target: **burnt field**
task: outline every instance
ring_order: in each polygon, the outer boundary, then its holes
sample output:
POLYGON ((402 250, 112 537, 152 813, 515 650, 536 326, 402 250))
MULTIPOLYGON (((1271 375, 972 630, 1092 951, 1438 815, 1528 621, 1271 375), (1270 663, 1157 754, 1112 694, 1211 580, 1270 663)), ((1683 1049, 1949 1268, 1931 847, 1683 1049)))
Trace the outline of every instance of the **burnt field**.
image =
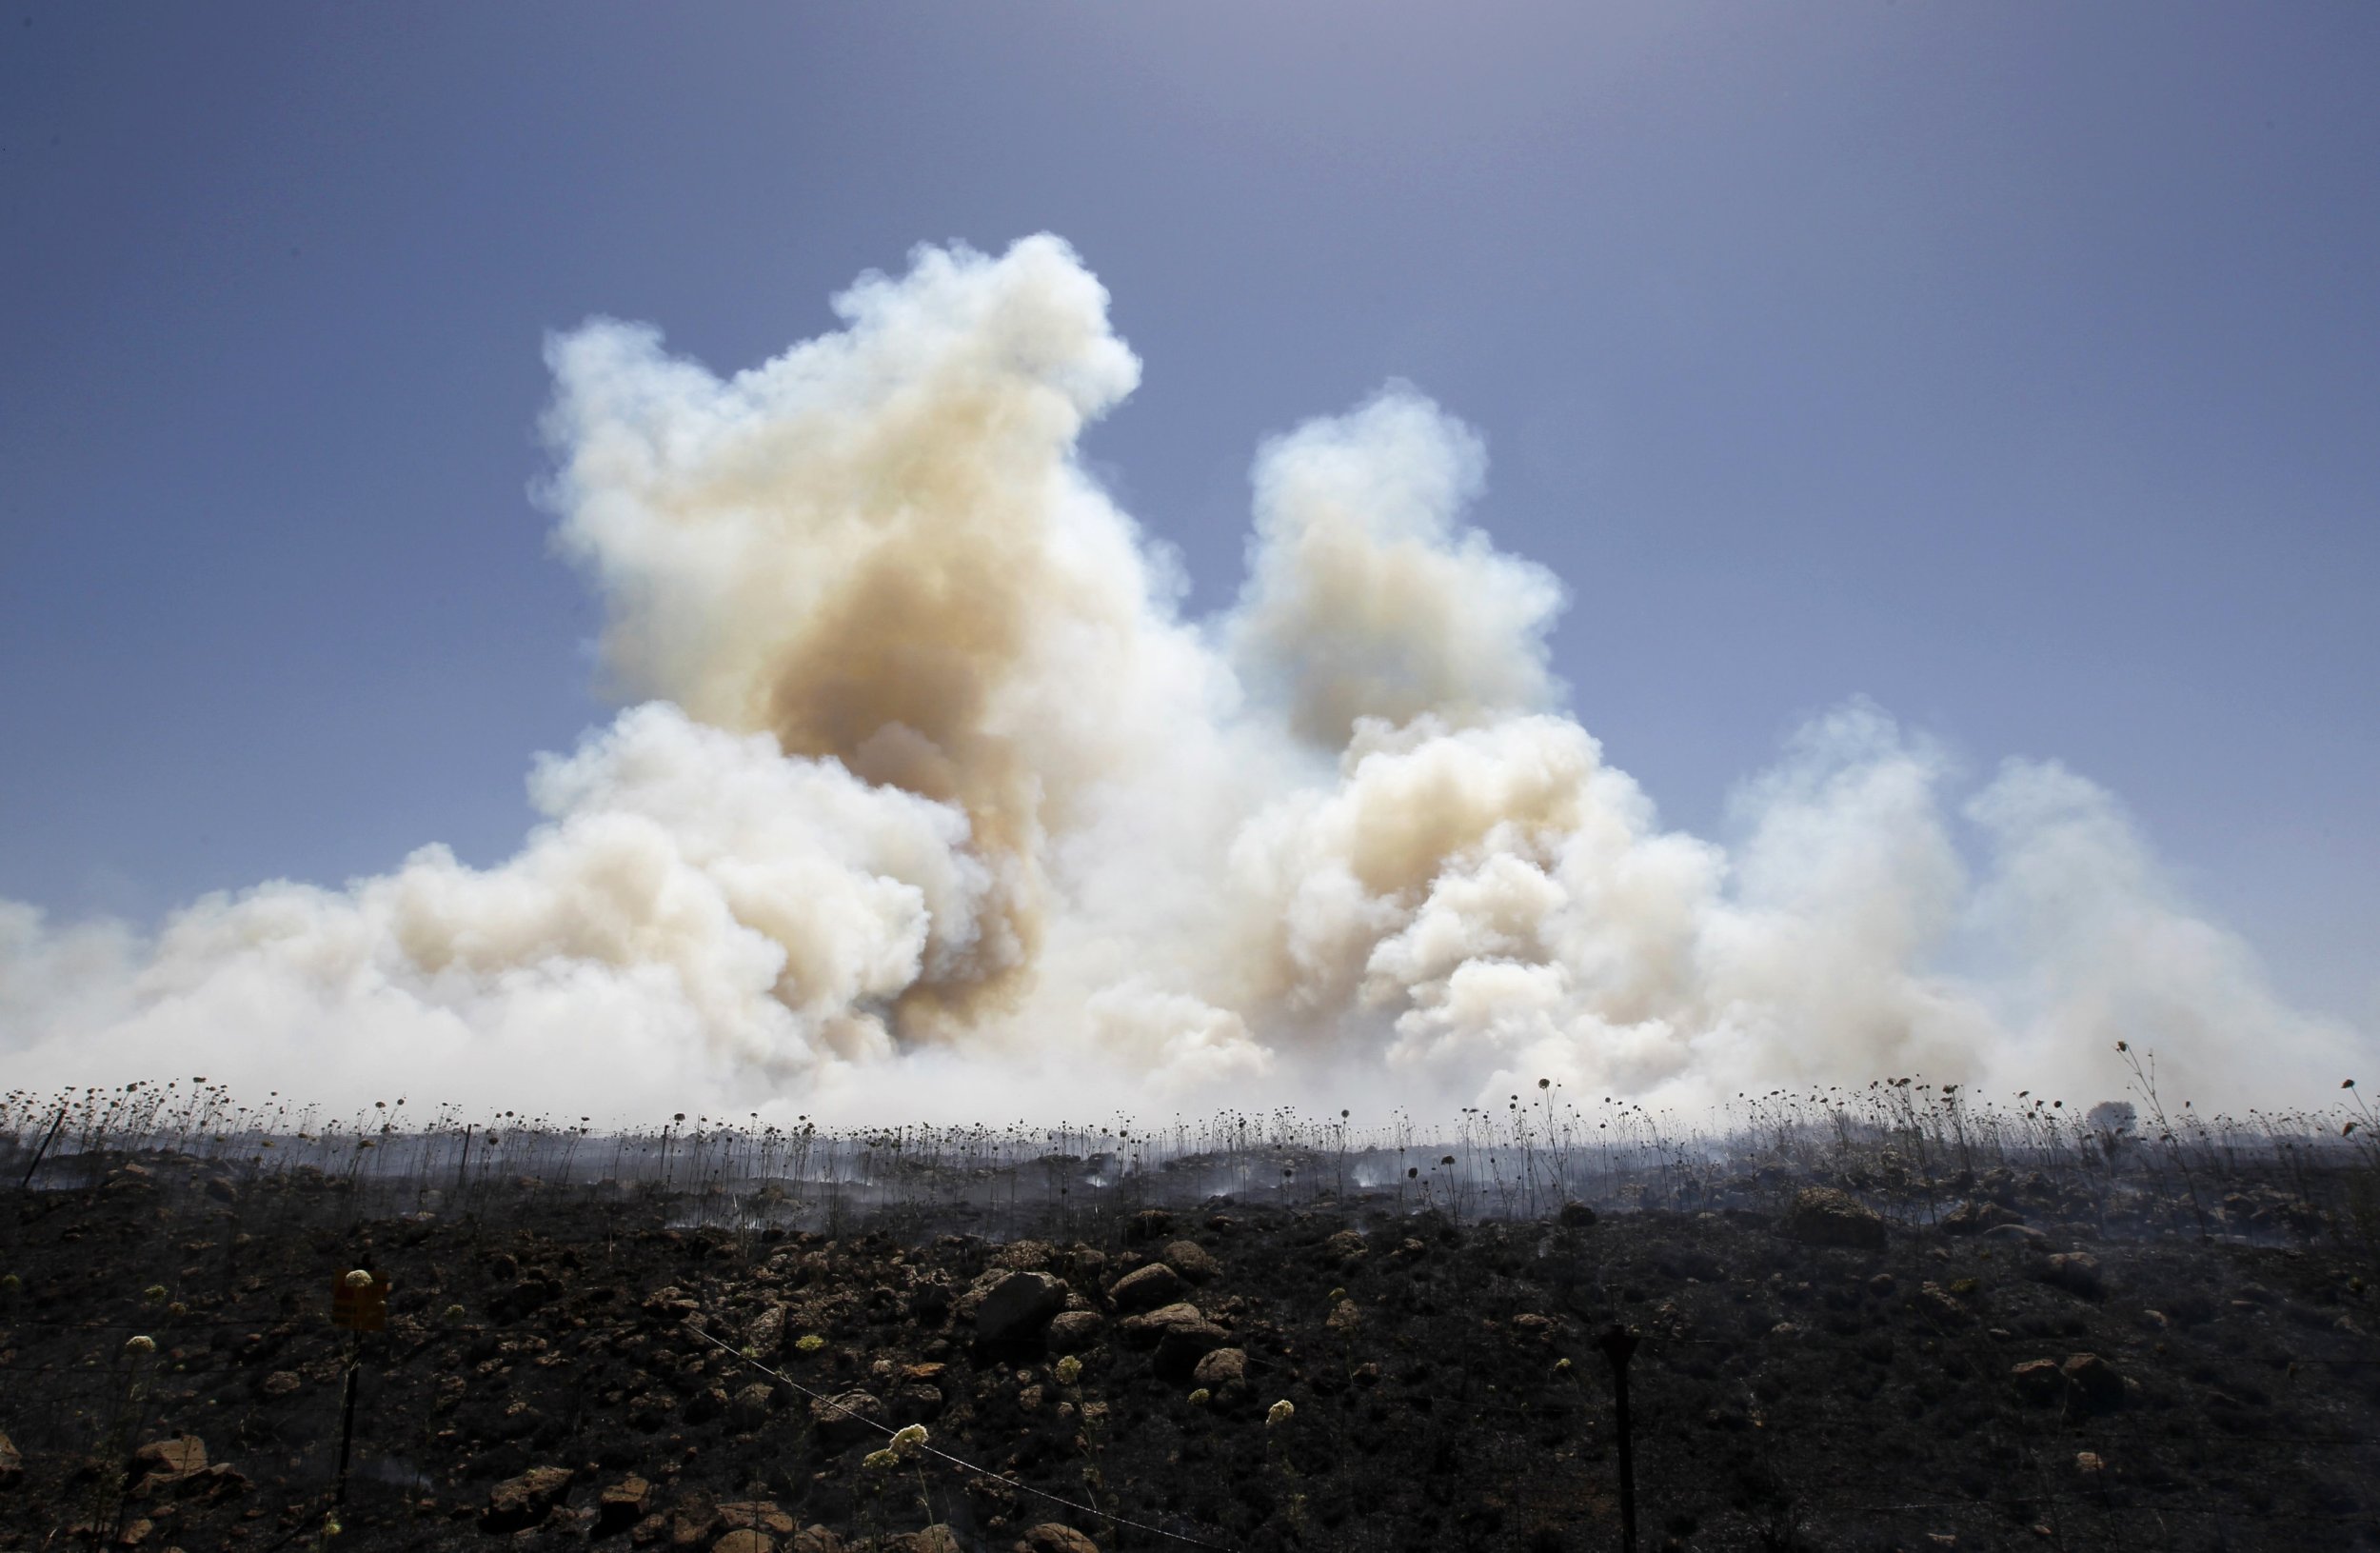
POLYGON ((2380 1546, 2380 1370, 2368 1160, 2350 1149, 2164 1150, 2128 1139, 2071 1149, 1960 1146, 1952 1131, 1834 1140, 1788 1127, 1718 1150, 1538 1158, 1503 1133, 1501 1158, 1330 1147, 1329 1129, 1150 1166, 1080 1146, 1004 1165, 910 1155, 869 1138, 876 1175, 680 1145, 674 1166, 631 1168, 584 1136, 532 1175, 520 1142, 407 1154, 395 1135, 231 1141, 28 1126, 6 1152, 0 1221, 0 1547, 487 1547, 501 1541, 636 1549, 829 1549, 1609 1548, 1621 1545, 1614 1388, 1597 1336, 1616 1324, 1641 1338, 1630 1371, 1639 1543, 1643 1548, 2315 1548, 2380 1546), (333 1285, 359 1268, 387 1284, 386 1329, 358 1336, 330 1324, 333 1285), (340 1453, 351 1370, 354 1420, 342 1500, 340 1453))

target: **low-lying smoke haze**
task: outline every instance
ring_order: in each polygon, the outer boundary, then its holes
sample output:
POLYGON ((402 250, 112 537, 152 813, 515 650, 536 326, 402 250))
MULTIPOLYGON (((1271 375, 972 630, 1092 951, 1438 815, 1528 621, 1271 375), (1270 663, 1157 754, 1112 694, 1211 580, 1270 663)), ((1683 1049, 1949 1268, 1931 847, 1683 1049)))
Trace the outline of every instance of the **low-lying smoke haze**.
POLYGON ((1554 1079, 1571 1092, 1696 1105, 1746 1089, 1894 1076, 2096 1097, 2121 1087, 2114 1041, 2154 1049, 2170 1094, 2231 1107, 2332 1087, 2367 1038, 2281 1002, 2243 943, 2181 900, 2112 796, 2054 762, 2012 760, 1979 781, 1864 699, 1820 716, 1739 790, 1726 842, 1676 832, 1570 711, 1545 637, 1562 608, 1596 604, 1475 526, 1489 463, 1481 439, 1409 385, 1285 432, 1257 452, 1245 582, 1228 610, 1185 619, 1180 570, 1082 468, 1078 438, 1137 386, 1140 363, 1108 325, 1106 291, 1061 240, 1041 235, 998 255, 925 248, 902 277, 865 276, 836 302, 844 327, 729 379, 667 352, 654 329, 599 320, 551 342, 556 543, 605 601, 604 671, 627 708, 529 777, 542 823, 508 862, 473 869, 435 844, 338 891, 282 882, 191 903, 153 933, 0 903, 0 1041, 12 1085, 42 1087, 187 1074, 338 1104, 406 1094, 638 1120, 672 1110, 952 1121, 1286 1104, 1438 1113, 1554 1079))

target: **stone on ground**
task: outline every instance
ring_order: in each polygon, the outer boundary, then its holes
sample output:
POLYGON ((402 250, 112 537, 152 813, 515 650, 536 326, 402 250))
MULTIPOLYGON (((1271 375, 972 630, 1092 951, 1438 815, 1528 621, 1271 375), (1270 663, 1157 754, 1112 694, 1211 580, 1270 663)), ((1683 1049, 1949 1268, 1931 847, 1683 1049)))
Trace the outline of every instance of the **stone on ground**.
POLYGON ((1806 1244, 1882 1251, 1886 1244, 1886 1228, 1880 1216, 1841 1190, 1830 1187, 1810 1187, 1798 1193, 1783 1225, 1788 1236, 1806 1244))
POLYGON ((1175 1303, 1186 1289, 1184 1280, 1174 1268, 1161 1262, 1145 1264, 1119 1280, 1108 1292, 1120 1312, 1135 1312, 1150 1310, 1175 1303))
POLYGON ((538 1467, 503 1482, 490 1490, 487 1506, 479 1520, 482 1530, 502 1535, 526 1530, 542 1523, 566 1496, 575 1476, 570 1469, 558 1466, 538 1467))
POLYGON ((1064 1306, 1065 1287, 1059 1280, 1043 1271, 1019 1271, 1009 1275, 992 1287, 976 1312, 976 1326, 979 1339, 995 1344, 1028 1341, 1036 1337, 1064 1306))

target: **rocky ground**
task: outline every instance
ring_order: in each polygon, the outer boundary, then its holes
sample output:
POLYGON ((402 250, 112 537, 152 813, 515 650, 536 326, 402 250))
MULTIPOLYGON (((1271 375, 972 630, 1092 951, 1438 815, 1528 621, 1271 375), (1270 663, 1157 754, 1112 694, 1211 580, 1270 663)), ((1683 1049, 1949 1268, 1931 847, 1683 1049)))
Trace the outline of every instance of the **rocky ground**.
POLYGON ((648 1193, 520 1186, 455 1216, 371 1214, 347 1183, 307 1173, 237 1178, 156 1155, 0 1204, 0 1548, 446 1548, 518 1542, 641 1549, 1084 1553, 1093 1548, 1604 1548, 1620 1546, 1615 1404, 1597 1334, 1619 1323, 1642 1337, 1631 1371, 1640 1545, 1649 1548, 2380 1548, 2380 1351, 2369 1260, 2318 1240, 2261 1247, 2170 1230, 2120 1240, 2051 1184, 2004 1171, 1953 1185, 1954 1209, 1917 1228, 1809 1179, 1748 1182, 1735 1207, 1466 1224, 1378 1199, 1083 1213, 1056 1237, 1006 1241, 895 1220, 842 1235, 689 1226, 690 1204, 648 1193), (392 1285, 387 1330, 357 1339, 328 1324, 333 1283, 360 1266, 392 1285), (354 1365, 353 1443, 343 1503, 334 1503, 347 1375, 354 1365))

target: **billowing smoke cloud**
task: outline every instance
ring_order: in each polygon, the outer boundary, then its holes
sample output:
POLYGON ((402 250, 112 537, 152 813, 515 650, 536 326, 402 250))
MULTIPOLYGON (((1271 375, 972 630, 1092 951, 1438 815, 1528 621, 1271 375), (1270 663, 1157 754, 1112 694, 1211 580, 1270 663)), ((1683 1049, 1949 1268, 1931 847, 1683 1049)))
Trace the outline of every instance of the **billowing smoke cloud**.
POLYGON ((1426 714, 1474 719, 1545 707, 1557 699, 1544 637, 1563 601, 1560 584, 1541 567, 1496 551, 1482 531, 1457 528, 1461 510, 1484 484, 1485 452, 1478 437, 1410 389, 1398 386, 1344 419, 1316 421, 1264 448, 1256 465, 1256 532, 1249 584, 1227 627, 1235 667, 1257 693, 1277 701, 1293 733, 1331 750, 1341 748, 1363 717, 1402 724, 1426 714))
POLYGON ((844 328, 728 380, 668 354, 649 329, 596 322, 552 346, 558 542, 605 599, 606 671, 630 709, 530 778, 543 823, 509 862, 474 870, 436 846, 337 891, 281 882, 194 903, 149 936, 110 922, 59 926, 0 903, 0 1046, 15 1085, 105 1082, 187 1072, 336 1102, 408 1092, 623 1118, 678 1109, 979 1119, 1278 1100, 1442 1108, 1553 1077, 1577 1089, 1692 1103, 1757 1086, 1922 1072, 1938 1081, 2114 1089, 2113 1040, 2156 1047, 2174 1085, 2236 1101, 2331 1077, 2360 1040, 2275 998, 2241 942, 2189 911, 2108 795, 2057 766, 2013 764, 1961 806, 1943 755, 1860 702, 1820 719, 1739 793, 1729 845, 1663 829, 1649 799, 1564 709, 1545 641, 1564 589, 1467 522, 1486 471, 1479 439, 1405 386, 1260 449, 1246 586, 1220 618, 1185 622, 1173 572, 1077 462, 1081 429, 1133 389, 1140 365, 1108 327, 1105 292, 1061 241, 1040 236, 999 256, 925 249, 903 277, 869 276, 837 302, 844 328))

